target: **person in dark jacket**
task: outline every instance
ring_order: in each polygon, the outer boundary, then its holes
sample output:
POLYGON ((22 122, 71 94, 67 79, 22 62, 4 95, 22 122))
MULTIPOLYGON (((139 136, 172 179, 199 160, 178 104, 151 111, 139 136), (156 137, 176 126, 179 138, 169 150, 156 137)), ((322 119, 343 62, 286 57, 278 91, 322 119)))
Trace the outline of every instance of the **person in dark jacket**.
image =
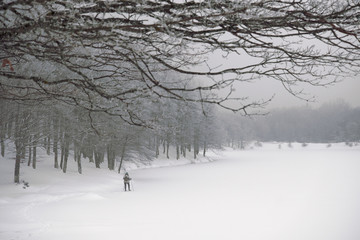
POLYGON ((129 192, 130 190, 131 192, 130 186, 130 182, 132 179, 131 177, 130 179, 128 172, 126 172, 123 178, 124 182, 124 187, 126 192, 128 187, 129 192))

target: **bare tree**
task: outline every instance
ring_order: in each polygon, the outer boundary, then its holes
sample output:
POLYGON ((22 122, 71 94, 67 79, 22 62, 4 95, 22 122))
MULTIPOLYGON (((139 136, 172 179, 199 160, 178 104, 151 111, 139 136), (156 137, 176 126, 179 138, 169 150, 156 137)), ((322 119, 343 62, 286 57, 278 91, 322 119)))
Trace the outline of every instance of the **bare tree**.
POLYGON ((148 125, 148 116, 143 110, 149 99, 163 98, 204 103, 212 103, 222 107, 247 114, 247 110, 265 103, 248 101, 246 97, 233 97, 233 83, 268 78, 280 81, 288 92, 300 97, 302 92, 295 87, 299 82, 318 86, 333 83, 337 74, 359 71, 359 34, 360 4, 358 0, 294 0, 200 1, 139 0, 121 1, 92 1, 88 2, 55 0, 43 1, 10 0, 0 3, 0 57, 2 64, 0 71, 0 96, 7 99, 53 99, 80 106, 90 111, 103 112, 121 117, 125 121, 134 125, 148 125), (215 51, 225 55, 241 55, 247 60, 229 66, 212 66, 207 60, 215 51), (212 94, 222 88, 228 89, 228 94, 220 96, 212 94), (164 78, 164 72, 175 72, 176 78, 164 78), (229 107, 227 101, 238 100, 237 107, 229 107))

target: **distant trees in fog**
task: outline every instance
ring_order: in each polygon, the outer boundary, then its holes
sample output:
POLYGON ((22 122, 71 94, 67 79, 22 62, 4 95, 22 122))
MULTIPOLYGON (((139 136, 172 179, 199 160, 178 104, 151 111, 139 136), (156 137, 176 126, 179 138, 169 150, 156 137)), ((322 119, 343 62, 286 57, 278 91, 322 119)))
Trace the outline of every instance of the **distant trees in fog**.
POLYGON ((273 110, 267 116, 259 116, 251 118, 240 117, 235 120, 227 120, 227 133, 229 145, 233 145, 231 142, 239 143, 242 141, 256 140, 261 141, 298 142, 333 142, 360 141, 360 108, 351 108, 347 103, 339 102, 325 104, 318 108, 302 107, 290 108, 273 110))
POLYGON ((351 108, 346 104, 342 102, 326 104, 317 109, 313 109, 305 107, 301 108, 285 109, 275 111, 265 118, 260 120, 259 119, 259 124, 264 125, 264 131, 258 133, 259 140, 268 141, 286 141, 309 142, 325 142, 358 141, 360 140, 360 108, 351 108))

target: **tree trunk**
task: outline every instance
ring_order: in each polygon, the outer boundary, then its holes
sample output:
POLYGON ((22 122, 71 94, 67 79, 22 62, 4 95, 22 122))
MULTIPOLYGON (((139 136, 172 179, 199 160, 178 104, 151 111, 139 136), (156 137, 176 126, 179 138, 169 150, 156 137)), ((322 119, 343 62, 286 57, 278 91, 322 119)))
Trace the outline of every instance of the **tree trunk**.
POLYGON ((15 165, 14 178, 14 182, 16 183, 20 183, 20 167, 21 155, 21 151, 20 146, 16 146, 16 158, 15 165))
POLYGON ((166 143, 164 139, 163 141, 163 154, 167 153, 166 152, 166 143))
POLYGON ((94 151, 92 150, 91 149, 88 158, 89 156, 89 162, 93 163, 94 161, 94 151))
POLYGON ((17 108, 17 113, 15 117, 15 131, 14 133, 15 141, 16 156, 14 174, 14 182, 16 183, 20 183, 20 168, 22 148, 22 137, 21 135, 22 131, 22 126, 20 126, 20 121, 21 123, 20 117, 21 119, 20 113, 20 109, 19 104, 17 108))
POLYGON ((50 155, 51 151, 51 140, 49 135, 47 138, 47 155, 50 155))
POLYGON ((57 140, 55 141, 54 139, 53 153, 54 151, 54 168, 57 168, 55 169, 59 168, 58 157, 58 148, 57 144, 58 146, 57 140))
POLYGON ((207 144, 205 140, 204 142, 203 155, 205 158, 206 152, 207 144))
POLYGON ((65 154, 64 140, 62 140, 61 145, 61 153, 60 166, 61 170, 63 168, 64 156, 65 155, 64 152, 65 154))
MULTIPOLYGON (((23 145, 21 136, 21 132, 20 121, 17 116, 16 122, 15 139, 16 156, 15 165, 14 178, 14 182, 16 183, 20 183, 20 167, 23 145)), ((19 114, 19 111, 18 112, 19 114)))
POLYGON ((0 133, 1 134, 0 137, 1 153, 1 156, 4 157, 5 155, 5 140, 4 140, 5 138, 3 134, 4 133, 0 133))
MULTIPOLYGON (((26 148, 25 144, 23 144, 21 150, 21 157, 24 161, 25 160, 26 154, 26 148)), ((26 132, 22 133, 25 134, 26 134, 26 132)), ((24 139, 23 140, 24 142, 24 139)))
POLYGON ((62 167, 63 173, 66 173, 67 169, 67 165, 69 154, 70 137, 68 133, 66 132, 65 131, 64 142, 64 154, 63 165, 62 167))
POLYGON ((76 158, 78 169, 78 173, 81 174, 82 174, 82 170, 81 157, 81 152, 79 151, 77 155, 77 160, 76 158))
POLYGON ((156 158, 158 158, 159 154, 160 141, 158 136, 156 136, 155 144, 156 150, 156 158))
POLYGON ((107 146, 107 152, 108 166, 109 170, 114 170, 115 168, 115 151, 114 147, 112 143, 109 143, 107 146))
POLYGON ((32 156, 33 154, 32 161, 32 168, 35 169, 36 169, 36 154, 37 156, 36 148, 38 135, 37 134, 34 136, 33 143, 33 147, 32 156))
POLYGON ((58 157, 58 149, 56 145, 56 148, 54 150, 54 168, 58 169, 59 168, 58 157))
POLYGON ((167 142, 166 147, 166 154, 168 160, 169 158, 169 148, 170 144, 168 140, 167 142))
MULTIPOLYGON (((31 164, 32 152, 32 148, 30 143, 28 150, 29 150, 28 157, 28 166, 32 165, 31 164)), ((31 141, 31 138, 30 139, 31 141)))
POLYGON ((54 119, 53 128, 53 144, 54 162, 54 168, 59 168, 58 157, 58 150, 59 132, 59 121, 58 119, 54 119))
POLYGON ((36 143, 33 147, 33 152, 32 167, 34 169, 36 169, 36 143))
POLYGON ((1 156, 4 157, 5 155, 5 135, 6 127, 5 123, 1 123, 0 126, 0 142, 1 152, 1 156))
POLYGON ((63 173, 66 173, 67 169, 67 164, 69 155, 69 151, 68 147, 65 146, 64 149, 64 154, 63 165, 62 167, 63 173))
POLYGON ((125 156, 126 145, 127 145, 128 140, 128 136, 126 136, 122 147, 121 156, 120 162, 118 170, 118 173, 120 173, 122 166, 123 160, 125 156))
POLYGON ((180 158, 180 150, 179 145, 180 144, 176 143, 176 159, 179 160, 180 158))
POLYGON ((104 150, 102 149, 97 149, 97 151, 96 149, 94 153, 95 157, 95 164, 96 168, 100 168, 101 163, 103 162, 104 156, 104 150))
POLYGON ((194 136, 193 149, 194 159, 198 158, 197 157, 198 151, 198 141, 196 136, 194 136))

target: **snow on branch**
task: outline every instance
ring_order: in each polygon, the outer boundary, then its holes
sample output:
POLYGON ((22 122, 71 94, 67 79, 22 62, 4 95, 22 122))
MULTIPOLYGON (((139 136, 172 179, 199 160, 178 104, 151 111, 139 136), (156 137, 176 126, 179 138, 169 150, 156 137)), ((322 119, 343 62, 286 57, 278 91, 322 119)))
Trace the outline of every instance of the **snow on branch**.
POLYGON ((0 3, 0 59, 3 65, 0 69, 0 89, 4 98, 40 98, 46 96, 80 106, 91 111, 100 111, 121 116, 130 123, 143 124, 138 108, 150 99, 165 98, 180 101, 204 103, 213 103, 226 107, 225 101, 237 99, 240 107, 235 107, 230 110, 245 112, 258 105, 241 102, 248 96, 232 97, 234 83, 250 81, 254 79, 273 79, 282 83, 286 91, 298 97, 301 91, 294 90, 299 83, 321 86, 334 83, 339 76, 358 73, 360 60, 359 24, 360 20, 360 4, 359 0, 321 1, 290 0, 204 1, 135 0, 121 1, 68 1, 60 0, 40 1, 13 0, 0 3), (239 61, 230 63, 225 56, 238 55, 239 61), (227 89, 229 94, 215 95, 216 90, 227 89), (210 61, 215 57, 222 67, 217 68, 210 61), (221 51, 221 56, 216 55, 216 51, 221 51))

